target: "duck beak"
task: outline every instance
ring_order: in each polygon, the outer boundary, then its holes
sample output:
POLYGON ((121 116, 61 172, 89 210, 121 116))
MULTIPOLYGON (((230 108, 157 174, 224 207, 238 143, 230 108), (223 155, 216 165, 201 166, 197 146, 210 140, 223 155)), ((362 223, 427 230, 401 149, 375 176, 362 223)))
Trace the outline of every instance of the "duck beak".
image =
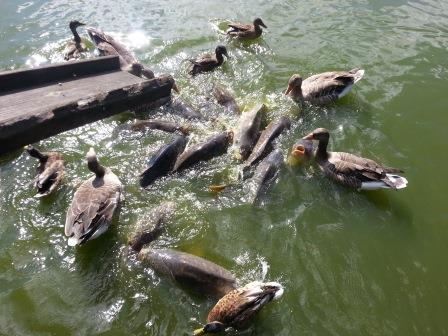
POLYGON ((261 21, 260 25, 265 28, 269 28, 262 22, 261 21))
POLYGON ((176 83, 173 83, 172 89, 177 93, 179 94, 180 92, 179 88, 177 87, 176 83))
POLYGON ((311 133, 309 134, 302 138, 302 139, 307 140, 314 140, 314 138, 313 133, 311 133))
POLYGON ((204 328, 200 328, 195 330, 194 331, 193 335, 196 336, 204 335, 205 333, 204 328))
POLYGON ((84 26, 87 24, 79 22, 78 26, 84 26))
POLYGON ((288 85, 288 87, 285 92, 284 94, 287 95, 290 93, 293 88, 291 85, 288 85))

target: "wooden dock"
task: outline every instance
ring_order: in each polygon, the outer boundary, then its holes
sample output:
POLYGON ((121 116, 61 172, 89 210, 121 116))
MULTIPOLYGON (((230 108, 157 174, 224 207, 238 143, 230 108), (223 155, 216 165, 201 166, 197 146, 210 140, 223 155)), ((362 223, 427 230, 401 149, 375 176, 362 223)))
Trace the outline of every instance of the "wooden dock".
POLYGON ((30 69, 4 72, 0 73, 0 155, 7 153, 48 137, 124 111, 131 110, 166 97, 170 96, 174 81, 171 76, 166 75, 150 80, 143 79, 121 70, 118 56, 107 56, 88 60, 67 62, 30 69))

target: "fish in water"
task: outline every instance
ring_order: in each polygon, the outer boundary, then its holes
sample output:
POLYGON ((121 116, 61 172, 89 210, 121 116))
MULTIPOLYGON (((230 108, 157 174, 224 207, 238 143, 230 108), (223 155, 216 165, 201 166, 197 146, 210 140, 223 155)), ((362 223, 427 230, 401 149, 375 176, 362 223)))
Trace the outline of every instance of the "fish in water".
POLYGON ((146 188, 150 185, 157 179, 161 177, 166 175, 171 172, 180 154, 184 151, 187 141, 185 136, 176 136, 174 140, 170 143, 162 146, 151 158, 148 163, 148 166, 144 172, 140 176, 140 183, 141 187, 146 188))
POLYGON ((234 148, 236 152, 236 158, 239 160, 246 160, 250 154, 259 136, 260 129, 263 115, 266 108, 265 104, 260 104, 251 110, 247 112, 242 113, 238 123, 238 126, 235 132, 234 143, 234 148))
POLYGON ((157 120, 153 119, 154 120, 138 120, 133 123, 129 128, 133 131, 143 131, 146 129, 155 129, 171 133, 177 132, 178 131, 185 135, 189 135, 189 130, 187 126, 180 125, 173 122, 161 120, 157 120))
POLYGON ((237 104, 235 99, 230 91, 223 87, 218 85, 215 85, 213 89, 213 95, 215 98, 218 104, 225 107, 231 112, 236 114, 240 114, 241 112, 239 107, 237 104))
POLYGON ((132 235, 128 242, 131 248, 137 253, 141 250, 143 246, 148 244, 155 240, 162 234, 165 232, 167 223, 175 212, 176 206, 173 202, 164 201, 157 207, 151 212, 151 216, 150 220, 140 225, 137 229, 132 235))
POLYGON ((266 193, 269 187, 270 187, 277 177, 280 169, 284 163, 284 159, 282 151, 279 149, 277 149, 272 152, 264 159, 258 165, 253 176, 247 183, 249 190, 249 202, 253 204, 257 202, 262 194, 266 193))
POLYGON ((154 271, 159 274, 171 277, 174 281, 195 291, 203 294, 210 295, 220 298, 236 287, 236 280, 232 273, 220 266, 212 262, 197 256, 191 254, 170 249, 158 249, 144 248, 138 254, 138 259, 149 264, 154 271))
POLYGON ((295 166, 301 164, 302 162, 306 162, 311 160, 314 156, 314 150, 313 141, 311 140, 306 140, 301 138, 296 141, 292 147, 292 149, 290 155, 288 159, 288 164, 292 165, 290 166, 295 166))
POLYGON ((277 120, 272 121, 261 134, 251 154, 245 163, 245 167, 249 168, 257 163, 262 159, 273 149, 272 142, 284 131, 290 129, 291 121, 289 117, 285 116, 282 116, 277 120))
POLYGON ((232 141, 233 135, 233 131, 226 131, 219 134, 213 136, 209 138, 204 142, 193 146, 184 151, 178 158, 172 172, 181 171, 190 167, 201 161, 207 161, 215 157, 222 155, 227 152, 227 148, 232 141))

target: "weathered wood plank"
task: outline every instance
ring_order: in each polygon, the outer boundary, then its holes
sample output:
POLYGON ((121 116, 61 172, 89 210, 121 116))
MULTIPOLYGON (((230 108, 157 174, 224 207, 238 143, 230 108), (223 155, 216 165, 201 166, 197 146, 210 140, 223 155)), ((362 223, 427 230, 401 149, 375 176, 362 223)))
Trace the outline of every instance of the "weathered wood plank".
POLYGON ((107 56, 96 58, 48 65, 37 68, 0 72, 0 95, 7 94, 12 91, 23 90, 36 86, 41 86, 53 82, 73 79, 84 76, 89 76, 104 72, 118 71, 120 69, 119 56, 107 56))
MULTIPOLYGON (((127 110, 139 107, 164 97, 169 97, 174 81, 172 77, 167 75, 150 80, 142 80, 127 73, 121 71, 103 75, 106 77, 94 76, 61 84, 71 88, 71 90, 61 91, 53 88, 47 92, 54 92, 45 98, 42 93, 41 99, 35 99, 36 107, 31 107, 21 98, 16 98, 21 102, 16 106, 27 106, 23 113, 16 109, 15 105, 10 105, 5 107, 4 103, 13 103, 8 96, 0 96, 1 111, 0 116, 0 155, 18 149, 27 144, 32 143, 67 130, 75 128, 127 110), (125 80, 128 76, 133 76, 134 83, 126 85, 120 80, 125 80), (106 83, 113 85, 108 79, 113 77, 117 87, 109 86, 109 90, 104 90, 106 83), (88 87, 80 88, 78 84, 84 81, 88 87), (47 104, 46 99, 51 100, 51 103, 47 104), (85 92, 91 90, 86 96, 85 92), (54 96, 58 97, 53 101, 54 96)), ((28 97, 41 94, 27 91, 28 97)), ((43 88, 35 88, 39 91, 43 88)))

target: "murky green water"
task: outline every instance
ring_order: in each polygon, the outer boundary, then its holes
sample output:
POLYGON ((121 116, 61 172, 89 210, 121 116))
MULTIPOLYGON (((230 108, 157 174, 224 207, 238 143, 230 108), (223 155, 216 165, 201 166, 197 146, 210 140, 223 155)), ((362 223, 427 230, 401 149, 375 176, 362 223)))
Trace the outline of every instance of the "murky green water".
POLYGON ((448 162, 445 150, 448 62, 448 4, 442 1, 206 1, 29 1, 3 0, 0 4, 0 69, 11 69, 62 59, 58 52, 69 35, 66 25, 73 18, 113 33, 158 73, 172 73, 182 89, 182 98, 211 115, 219 116, 219 123, 192 124, 194 143, 214 132, 236 124, 236 118, 209 104, 211 83, 218 82, 234 89, 239 103, 246 109, 262 101, 269 107, 268 120, 286 113, 295 119, 292 130, 280 139, 280 147, 287 152, 295 139, 320 126, 332 130, 331 148, 360 154, 406 170, 410 186, 402 191, 353 192, 328 181, 314 168, 283 170, 277 185, 258 208, 245 204, 242 189, 236 188, 215 198, 207 191, 208 184, 232 181, 236 175, 235 164, 228 155, 214 160, 195 169, 157 182, 149 193, 139 189, 137 178, 149 155, 173 136, 158 131, 144 134, 113 130, 134 120, 129 113, 73 130, 38 143, 40 148, 62 150, 68 164, 66 183, 48 200, 35 199, 30 185, 36 162, 21 153, 0 160, 0 334, 15 335, 187 335, 203 321, 215 301, 187 292, 127 257, 126 237, 163 199, 178 202, 177 215, 157 246, 171 247, 205 257, 232 270, 242 284, 255 279, 278 280, 286 287, 284 298, 264 309, 246 335, 447 335, 448 269, 446 265, 448 226, 445 173, 448 162), (83 157, 90 146, 94 146, 105 164, 114 170, 125 185, 126 199, 119 220, 106 235, 79 249, 68 248, 63 232, 66 211, 74 191, 73 183, 89 176, 83 157), (362 67, 367 74, 350 95, 335 105, 303 111, 281 95, 291 74, 298 72, 305 76, 321 71, 362 67), (269 29, 257 43, 236 43, 217 33, 223 19, 250 19, 260 15, 269 29), (215 47, 219 43, 226 44, 232 57, 219 71, 192 79, 188 77, 185 59, 215 47))

